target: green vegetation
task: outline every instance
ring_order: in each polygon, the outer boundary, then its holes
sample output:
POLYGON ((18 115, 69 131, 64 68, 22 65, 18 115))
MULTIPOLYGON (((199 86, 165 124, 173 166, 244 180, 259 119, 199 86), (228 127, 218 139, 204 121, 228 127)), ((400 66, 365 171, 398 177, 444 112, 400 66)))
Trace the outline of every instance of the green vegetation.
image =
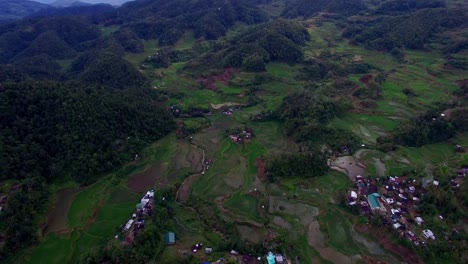
POLYGON ((432 9, 424 9, 413 14, 387 18, 364 30, 356 36, 356 40, 365 44, 369 47, 377 49, 391 49, 394 47, 401 47, 413 49, 423 48, 428 42, 429 38, 439 31, 462 27, 466 21, 466 15, 462 10, 432 9), (408 23, 413 27, 407 28, 408 23))
MULTIPOLYGON (((162 46, 175 44, 178 40, 182 38, 187 30, 193 30, 195 38, 216 39, 225 35, 228 29, 234 26, 236 22, 242 22, 248 24, 254 24, 264 22, 268 20, 266 14, 257 7, 252 5, 246 1, 237 2, 211 1, 202 0, 186 2, 181 0, 175 1, 160 0, 154 1, 135 2, 124 6, 119 10, 122 16, 133 22, 127 24, 141 39, 157 39, 162 46), (188 12, 181 11, 188 10, 188 12)), ((120 23, 119 18, 115 18, 115 23, 120 23)))
POLYGON ((261 256, 269 251, 286 254, 292 262, 297 255, 303 263, 402 262, 457 263, 463 260, 466 236, 461 224, 466 217, 467 195, 465 180, 456 188, 450 186, 458 168, 468 166, 467 146, 466 17, 466 6, 462 1, 416 0, 354 1, 213 0, 150 0, 130 2, 113 11, 82 9, 64 10, 59 17, 47 12, 45 16, 0 25, 0 258, 7 263, 129 263, 189 263, 214 262, 222 257, 230 261, 229 251, 233 249, 244 255, 261 256), (440 239, 427 242, 427 247, 417 247, 375 219, 362 216, 347 206, 346 194, 352 187, 353 176, 359 174, 376 181, 391 175, 426 181, 439 180, 439 188, 428 186, 416 213, 424 217, 426 224, 440 239), (144 190, 156 189, 154 215, 145 217, 145 227, 136 234, 121 229, 132 213, 144 190), (189 253, 193 244, 201 242, 214 250, 211 255, 189 253), (163 236, 168 230, 176 233, 176 247, 164 247, 163 236), (229 135, 244 135, 242 144, 229 135))
MULTIPOLYGON (((3 113, 1 119, 2 132, 0 136, 1 156, 1 180, 15 179, 18 183, 21 191, 8 198, 9 207, 0 216, 4 224, 1 230, 11 237, 22 237, 14 241, 9 241, 1 247, 1 255, 10 254, 21 248, 30 245, 21 242, 27 241, 31 243, 35 241, 36 222, 47 205, 47 190, 46 183, 66 177, 70 177, 81 183, 90 183, 96 180, 100 174, 107 172, 129 160, 145 145, 167 134, 175 126, 168 113, 155 107, 152 102, 158 95, 150 90, 127 90, 123 92, 114 92, 105 88, 47 82, 25 82, 14 84, 6 84, 2 86, 2 104, 3 113), (128 99, 124 102, 120 101, 122 94, 128 99)), ((84 205, 92 207, 85 210, 80 206, 72 205, 71 214, 91 214, 94 204, 84 199, 84 205)), ((72 217, 77 221, 85 221, 89 216, 72 217)), ((72 222, 73 226, 83 222, 72 222)), ((85 199, 93 199, 90 195, 85 199)))
POLYGON ((344 15, 351 15, 359 12, 360 11, 365 10, 365 6, 362 0, 343 1, 337 0, 333 0, 329 1, 325 0, 321 0, 315 1, 311 3, 305 0, 300 0, 296 1, 288 1, 283 11, 283 15, 290 18, 295 17, 301 16, 306 18, 315 16, 320 12, 325 12, 338 13, 344 15))

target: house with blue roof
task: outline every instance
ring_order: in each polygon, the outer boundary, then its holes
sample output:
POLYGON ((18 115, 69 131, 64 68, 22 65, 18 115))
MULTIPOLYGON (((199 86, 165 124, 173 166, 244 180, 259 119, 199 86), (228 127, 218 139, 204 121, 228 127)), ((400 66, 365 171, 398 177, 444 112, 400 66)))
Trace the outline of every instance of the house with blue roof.
POLYGON ((275 255, 271 252, 269 252, 266 258, 267 258, 267 260, 268 264, 276 264, 275 257, 275 255))
POLYGON ((380 196, 378 193, 372 193, 367 196, 369 205, 370 205, 371 209, 380 209, 381 207, 379 200, 380 196))

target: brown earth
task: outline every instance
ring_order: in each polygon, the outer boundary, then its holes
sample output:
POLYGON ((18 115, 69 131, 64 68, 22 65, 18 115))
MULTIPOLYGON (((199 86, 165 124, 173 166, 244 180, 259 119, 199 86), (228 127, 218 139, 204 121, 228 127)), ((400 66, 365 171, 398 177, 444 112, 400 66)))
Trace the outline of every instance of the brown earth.
POLYGON ((184 125, 183 121, 179 121, 181 120, 177 121, 177 125, 176 134, 178 138, 179 138, 183 137, 184 133, 184 125))
POLYGON ((390 238, 388 232, 383 232, 376 228, 366 225, 354 225, 355 230, 361 233, 369 234, 376 238, 381 246, 386 250, 403 259, 408 263, 423 264, 423 263, 416 254, 416 253, 409 249, 400 245, 392 243, 390 238))
POLYGON ((68 228, 64 228, 64 229, 57 230, 54 232, 58 235, 66 235, 71 233, 73 231, 68 228))
POLYGON ((267 178, 265 174, 265 160, 261 158, 257 158, 255 163, 257 168, 257 177, 263 182, 264 182, 268 179, 267 178))
POLYGON ((134 175, 128 180, 127 185, 130 190, 137 192, 144 192, 154 187, 156 183, 160 187, 164 187, 168 184, 167 180, 163 176, 167 168, 167 165, 162 163, 163 162, 159 162, 154 164, 147 168, 142 172, 134 175))
POLYGON ((360 81, 367 86, 370 82, 372 80, 373 76, 372 74, 367 74, 363 76, 358 80, 360 81))
POLYGON ((97 206, 93 209, 93 213, 91 217, 86 223, 83 229, 84 231, 88 231, 87 230, 91 224, 95 221, 99 212, 100 208, 104 205, 104 201, 102 200, 101 199, 97 206))
POLYGON ((74 199, 75 195, 79 192, 80 188, 68 188, 60 191, 57 195, 56 201, 53 207, 49 210, 46 224, 42 228, 42 236, 46 236, 49 232, 54 232, 58 234, 61 233, 66 233, 70 232, 67 227, 68 211, 74 199))
POLYGON ((185 202, 189 200, 191 188, 194 182, 199 179, 202 175, 200 174, 194 174, 185 179, 178 190, 176 196, 176 200, 180 202, 185 202))
POLYGON ((192 146, 201 151, 196 154, 197 155, 192 155, 190 159, 191 165, 197 169, 202 164, 201 173, 197 174, 194 174, 186 178, 181 185, 178 190, 176 194, 176 200, 180 202, 185 202, 189 199, 190 195, 191 188, 194 182, 200 178, 205 171, 205 166, 204 168, 205 160, 205 150, 202 148, 194 144, 192 144, 192 146))
POLYGON ((133 245, 134 241, 134 233, 132 232, 128 232, 127 236, 126 236, 124 241, 123 244, 128 246, 133 245))
POLYGON ((232 68, 227 68, 222 73, 214 75, 208 76, 210 77, 202 78, 198 79, 198 82, 202 84, 207 88, 214 91, 217 91, 218 89, 216 86, 217 81, 226 85, 228 84, 231 78, 231 76, 240 72, 238 69, 232 68))
POLYGON ((364 255, 363 257, 363 261, 367 264, 385 264, 387 263, 380 260, 374 258, 370 256, 364 255))

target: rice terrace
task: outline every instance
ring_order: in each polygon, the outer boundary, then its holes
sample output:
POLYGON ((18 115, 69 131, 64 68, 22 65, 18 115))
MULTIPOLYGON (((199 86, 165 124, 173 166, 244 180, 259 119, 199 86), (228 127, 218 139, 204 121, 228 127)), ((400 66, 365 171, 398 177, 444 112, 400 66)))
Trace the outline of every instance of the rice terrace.
POLYGON ((0 26, 0 52, 11 51, 0 57, 0 96, 5 103, 0 136, 0 150, 10 154, 1 156, 0 201, 0 263, 280 263, 390 263, 467 263, 468 113, 466 104, 468 91, 467 8, 465 1, 378 0, 327 1, 283 0, 197 1, 135 0, 101 13, 84 8, 72 19, 77 26, 63 32, 67 17, 39 17, 0 26), (15 29, 25 36, 23 51, 6 45, 17 37, 15 29), (26 57, 51 66, 39 71, 26 57), (37 52, 47 38, 54 43, 37 52), (27 136, 29 129, 43 133, 27 136), (50 29, 33 36, 42 27, 50 29), (72 37, 85 29, 84 36, 72 37))

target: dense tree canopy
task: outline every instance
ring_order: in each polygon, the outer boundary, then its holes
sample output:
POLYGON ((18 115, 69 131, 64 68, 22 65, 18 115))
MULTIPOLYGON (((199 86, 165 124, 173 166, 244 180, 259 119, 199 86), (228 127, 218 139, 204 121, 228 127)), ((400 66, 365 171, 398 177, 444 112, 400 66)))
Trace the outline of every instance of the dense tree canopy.
POLYGON ((202 50, 203 55, 196 58, 187 65, 186 69, 190 70, 196 74, 200 74, 208 69, 228 67, 244 68, 250 71, 261 71, 265 69, 264 65, 270 61, 279 61, 291 63, 296 63, 302 61, 303 55, 302 47, 310 38, 309 34, 305 28, 301 23, 294 21, 289 21, 280 19, 250 28, 230 38, 222 39, 208 47, 208 52, 202 50))
POLYGON ((440 117, 438 113, 434 111, 430 111, 424 115, 402 123, 397 129, 394 141, 398 144, 410 146, 419 146, 432 143, 444 141, 452 137, 455 133, 453 126, 447 118, 440 117))
POLYGON ((445 1, 441 0, 386 0, 379 4, 375 12, 377 14, 387 14, 394 15, 412 12, 419 9, 428 8, 442 8, 446 6, 445 1))
POLYGON ((308 153, 286 154, 275 158, 268 162, 268 166, 267 170, 269 179, 272 181, 278 180, 284 178, 300 177, 304 177, 308 178, 320 176, 325 174, 328 170, 327 162, 326 157, 323 153, 317 152, 308 153))
POLYGON ((300 16, 305 18, 311 17, 321 12, 329 12, 342 14, 347 15, 355 14, 362 10, 366 9, 365 3, 361 0, 316 0, 312 1, 306 0, 294 0, 292 1, 287 1, 286 6, 283 12, 283 16, 291 18, 300 16))
POLYGON ((82 72, 80 78, 83 82, 89 83, 98 84, 120 89, 127 87, 138 87, 146 82, 146 78, 128 62, 114 53, 105 51, 97 51, 90 54, 85 54, 89 59, 82 66, 82 72))
POLYGON ((46 54, 54 58, 59 59, 67 58, 73 55, 75 48, 79 48, 82 43, 95 39, 99 36, 99 32, 96 27, 84 21, 71 17, 61 17, 59 18, 52 17, 48 18, 42 18, 29 21, 21 21, 6 25, 0 26, 0 63, 14 62, 18 59, 42 54, 46 54))
POLYGON ((160 44, 165 45, 172 45, 183 35, 185 30, 190 29, 194 30, 196 38, 215 39, 224 36, 228 29, 232 27, 236 22, 242 22, 248 24, 255 24, 267 21, 268 17, 262 10, 245 0, 236 1, 208 0, 193 0, 189 1, 181 0, 156 0, 154 1, 136 1, 127 3, 114 14, 107 18, 115 23, 126 23, 140 38, 149 39, 158 39, 160 44))
POLYGON ((468 21, 466 13, 462 10, 448 9, 424 9, 409 15, 405 15, 386 18, 368 27, 356 35, 356 40, 372 48, 379 49, 386 49, 390 50, 395 47, 401 47, 413 49, 423 48, 430 37, 440 30, 451 28, 463 27, 468 21))
POLYGON ((0 140, 4 150, 1 154, 1 179, 21 179, 35 177, 44 177, 48 179, 69 175, 81 182, 90 182, 98 175, 127 160, 132 153, 146 142, 151 142, 165 135, 174 127, 169 114, 152 105, 152 101, 157 99, 157 94, 145 89, 131 89, 124 92, 112 91, 108 89, 87 87, 79 84, 59 84, 51 82, 26 82, 15 84, 5 84, 1 86, 0 140), (123 95, 126 99, 122 100, 123 95))
POLYGON ((298 142, 303 143, 306 148, 315 148, 323 146, 325 144, 334 150, 338 150, 343 146, 347 146, 353 149, 358 143, 356 136, 349 132, 341 129, 332 128, 327 125, 329 121, 335 117, 340 116, 349 106, 345 100, 338 98, 330 98, 325 96, 318 92, 304 91, 291 94, 284 99, 276 114, 283 121, 286 134, 298 142))

